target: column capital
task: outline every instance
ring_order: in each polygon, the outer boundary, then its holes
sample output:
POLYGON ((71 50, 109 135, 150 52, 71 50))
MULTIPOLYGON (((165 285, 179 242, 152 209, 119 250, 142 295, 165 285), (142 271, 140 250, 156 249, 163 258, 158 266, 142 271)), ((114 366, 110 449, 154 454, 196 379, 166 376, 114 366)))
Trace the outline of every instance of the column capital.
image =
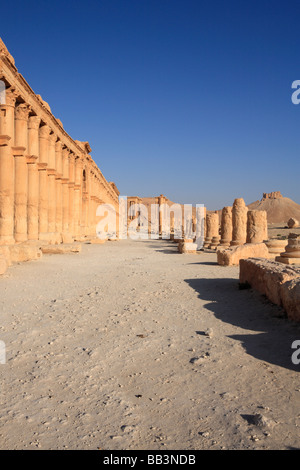
POLYGON ((28 120, 29 113, 30 111, 30 106, 25 103, 19 103, 15 108, 15 119, 20 120, 24 120, 24 121, 28 120))
POLYGON ((14 107, 15 105, 17 96, 18 96, 15 90, 11 87, 5 90, 5 104, 6 106, 10 106, 14 107))
POLYGON ((66 147, 65 146, 62 150, 63 156, 69 158, 70 154, 70 150, 66 147))
POLYGON ((49 138, 49 142, 53 144, 55 144, 57 140, 57 138, 56 134, 52 133, 53 134, 50 134, 49 138))
POLYGON ((34 116, 29 116, 28 121, 28 127, 29 129, 33 129, 37 130, 39 129, 40 121, 41 123, 41 118, 38 116, 32 115, 34 116))
POLYGON ((39 128, 39 136, 40 138, 49 139, 50 134, 51 130, 51 128, 47 125, 45 125, 39 128))
POLYGON ((55 150, 58 152, 62 151, 62 147, 63 145, 61 141, 59 140, 55 142, 55 150))

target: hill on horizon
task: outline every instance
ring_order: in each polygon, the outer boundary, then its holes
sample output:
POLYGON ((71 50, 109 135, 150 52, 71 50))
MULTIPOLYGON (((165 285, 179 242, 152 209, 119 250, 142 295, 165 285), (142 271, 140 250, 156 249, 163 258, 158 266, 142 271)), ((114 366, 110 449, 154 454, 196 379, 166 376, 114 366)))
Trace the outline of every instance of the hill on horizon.
POLYGON ((286 223, 292 217, 300 221, 300 205, 295 202, 291 199, 287 197, 283 197, 279 191, 278 192, 268 193, 263 193, 263 198, 252 203, 247 206, 250 210, 265 210, 267 213, 267 217, 268 223, 286 223))

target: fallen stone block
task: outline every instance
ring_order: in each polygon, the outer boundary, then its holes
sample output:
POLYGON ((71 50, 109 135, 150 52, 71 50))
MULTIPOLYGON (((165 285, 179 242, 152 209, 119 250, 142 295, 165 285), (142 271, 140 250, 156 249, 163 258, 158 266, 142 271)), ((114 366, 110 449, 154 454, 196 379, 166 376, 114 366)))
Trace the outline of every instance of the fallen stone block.
POLYGON ((104 239, 96 238, 97 239, 92 239, 89 241, 87 242, 90 244, 103 244, 108 240, 104 239))
POLYGON ((185 240, 180 240, 178 244, 178 249, 179 253, 191 253, 195 254, 197 251, 197 244, 192 241, 194 240, 190 239, 183 239, 185 240))
POLYGON ((37 244, 37 245, 29 243, 19 243, 21 244, 9 245, 10 257, 11 264, 12 263, 16 263, 34 260, 39 259, 42 255, 41 248, 40 250, 40 245, 37 244))
POLYGON ((241 259, 256 258, 269 258, 269 252, 267 246, 263 243, 253 244, 255 243, 243 244, 245 245, 234 246, 224 249, 217 249, 217 261, 219 265, 225 266, 238 265, 241 259))
POLYGON ((300 269, 295 267, 285 265, 272 260, 252 259, 242 259, 240 262, 240 271, 239 278, 241 286, 247 284, 260 293, 266 296, 271 302, 284 308, 288 317, 293 320, 300 321, 300 269))
POLYGON ((42 245, 41 250, 43 254, 59 254, 76 253, 80 252, 82 248, 81 244, 62 244, 60 245, 51 245, 43 246, 42 245))
POLYGON ((290 218, 287 223, 288 228, 296 228, 300 226, 298 225, 300 225, 298 220, 294 218, 290 218))

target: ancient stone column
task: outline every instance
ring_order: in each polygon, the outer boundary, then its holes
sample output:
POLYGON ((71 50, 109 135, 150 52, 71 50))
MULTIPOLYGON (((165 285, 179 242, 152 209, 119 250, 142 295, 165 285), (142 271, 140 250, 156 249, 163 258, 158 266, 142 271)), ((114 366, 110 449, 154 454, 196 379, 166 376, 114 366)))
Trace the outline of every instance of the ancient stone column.
POLYGON ((14 237, 16 242, 21 242, 27 240, 27 209, 28 187, 28 175, 27 162, 25 154, 28 148, 28 126, 29 106, 25 104, 20 104, 15 107, 15 145, 13 149, 15 168, 15 198, 14 209, 15 207, 14 216, 14 237))
POLYGON ((163 208, 162 206, 165 202, 165 197, 162 195, 161 194, 158 198, 159 210, 159 235, 162 236, 163 224, 164 217, 163 208))
POLYGON ((16 242, 22 242, 27 240, 27 198, 28 186, 27 161, 25 155, 26 147, 12 147, 13 154, 15 166, 15 187, 14 202, 15 200, 14 209, 14 237, 16 242))
POLYGON ((28 170, 28 187, 27 210, 27 220, 28 240, 37 240, 39 236, 39 175, 37 163, 39 158, 39 134, 40 118, 37 116, 29 116, 28 123, 28 154, 27 158, 28 170))
POLYGON ((227 206, 222 209, 221 223, 221 236, 220 245, 224 247, 229 247, 232 240, 233 225, 232 224, 232 207, 228 206, 227 206))
POLYGON ((63 233, 66 235, 69 231, 69 155, 70 151, 65 147, 62 152, 63 173, 62 184, 62 195, 63 195, 62 199, 63 203, 62 220, 63 233))
POLYGON ((88 223, 88 233, 91 237, 96 235, 96 231, 94 226, 95 216, 95 210, 94 191, 95 177, 93 172, 91 170, 90 175, 90 185, 89 202, 88 223))
POLYGON ((75 224, 74 217, 74 198, 75 176, 75 155, 72 153, 70 153, 69 164, 69 231, 72 236, 74 236, 74 228, 75 224))
POLYGON ((232 240, 230 244, 232 246, 236 246, 241 245, 246 243, 247 235, 247 215, 248 209, 245 204, 244 200, 241 198, 237 198, 234 202, 232 212, 232 217, 233 229, 232 240))
POLYGON ((247 212, 247 238, 246 243, 262 243, 268 239, 267 215, 266 211, 252 210, 247 212))
POLYGON ((204 248, 215 248, 219 243, 219 218, 218 213, 215 212, 213 213, 210 212, 206 214, 206 234, 204 242, 204 248))
POLYGON ((82 219, 81 228, 81 232, 83 236, 87 236, 88 234, 88 223, 89 201, 89 192, 88 194, 89 180, 88 169, 85 160, 83 161, 82 182, 82 216, 81 221, 82 219))
POLYGON ((62 234, 63 228, 62 221, 63 219, 63 210, 62 187, 62 179, 63 175, 62 160, 62 145, 61 141, 57 141, 55 145, 56 175, 56 222, 55 229, 56 233, 62 234))
POLYGON ((44 239, 48 240, 48 214, 49 200, 48 177, 47 170, 48 164, 49 142, 49 138, 51 129, 46 125, 39 128, 39 160, 38 164, 39 176, 39 239, 44 239))
POLYGON ((0 244, 9 244, 14 243, 14 160, 11 148, 14 143, 14 113, 16 99, 16 95, 11 88, 6 90, 6 104, 1 104, 0 109, 0 209, 0 244))
POLYGON ((81 234, 80 230, 81 220, 81 214, 82 210, 81 206, 82 194, 82 170, 83 162, 80 157, 75 157, 75 174, 74 197, 74 233, 75 237, 79 238, 81 234))
POLYGON ((56 151, 55 144, 56 146, 57 136, 52 132, 49 137, 48 162, 47 172, 48 176, 48 232, 52 234, 56 233, 56 151))
POLYGON ((217 249, 220 243, 219 226, 219 217, 218 212, 214 212, 211 221, 211 230, 212 238, 211 243, 209 247, 211 249, 217 249))

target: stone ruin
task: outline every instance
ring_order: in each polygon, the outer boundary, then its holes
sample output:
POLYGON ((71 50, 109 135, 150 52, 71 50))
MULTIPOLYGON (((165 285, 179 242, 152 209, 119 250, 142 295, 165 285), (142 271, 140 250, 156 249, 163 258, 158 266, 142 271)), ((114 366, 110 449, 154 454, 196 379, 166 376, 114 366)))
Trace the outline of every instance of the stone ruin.
POLYGON ((96 237, 96 228, 97 222, 96 209, 99 204, 104 202, 113 205, 118 215, 118 199, 119 193, 115 185, 106 180, 90 155, 91 150, 88 142, 75 141, 66 133, 59 119, 54 118, 49 105, 39 96, 35 94, 17 69, 13 59, 0 39, 0 79, 5 85, 5 100, 1 99, 0 108, 0 246, 9 247, 1 250, 2 262, 2 270, 14 260, 33 259, 41 255, 43 245, 50 244, 71 243, 75 240, 85 240, 96 237))

